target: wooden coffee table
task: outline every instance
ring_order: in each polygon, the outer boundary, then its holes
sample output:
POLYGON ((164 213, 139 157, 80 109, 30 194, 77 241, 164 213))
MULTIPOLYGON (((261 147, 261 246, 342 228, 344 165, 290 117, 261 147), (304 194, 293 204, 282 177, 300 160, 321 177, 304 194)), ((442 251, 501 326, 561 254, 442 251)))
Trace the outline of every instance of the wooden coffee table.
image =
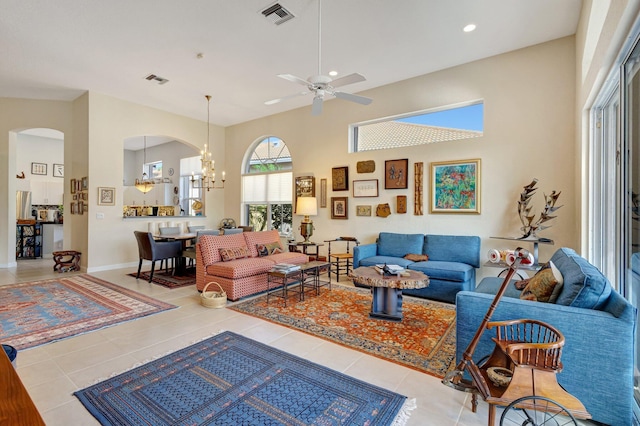
POLYGON ((355 283, 372 287, 372 304, 371 311, 369 315, 371 318, 382 319, 393 321, 402 321, 402 289, 417 289, 429 286, 429 277, 422 272, 410 270, 406 270, 410 276, 385 276, 378 273, 374 267, 360 267, 352 271, 351 277, 355 283))

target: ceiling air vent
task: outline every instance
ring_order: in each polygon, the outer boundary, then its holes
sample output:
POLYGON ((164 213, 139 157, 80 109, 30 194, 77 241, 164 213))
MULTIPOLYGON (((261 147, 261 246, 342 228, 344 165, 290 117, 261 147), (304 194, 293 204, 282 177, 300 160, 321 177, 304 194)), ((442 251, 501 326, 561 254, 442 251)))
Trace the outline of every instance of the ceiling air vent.
POLYGON ((145 79, 149 81, 154 81, 161 85, 167 83, 169 80, 165 78, 160 77, 154 74, 150 74, 146 76, 145 79))
POLYGON ((276 3, 261 11, 262 15, 263 15, 270 21, 277 25, 284 23, 295 17, 293 14, 278 3, 276 3))

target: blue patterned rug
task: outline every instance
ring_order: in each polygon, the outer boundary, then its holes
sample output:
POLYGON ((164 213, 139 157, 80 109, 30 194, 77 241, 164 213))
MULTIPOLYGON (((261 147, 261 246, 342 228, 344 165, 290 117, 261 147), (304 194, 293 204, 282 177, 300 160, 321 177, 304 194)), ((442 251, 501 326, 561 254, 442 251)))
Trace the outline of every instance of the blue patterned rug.
POLYGON ((175 306, 86 274, 80 274, 45 280, 0 286, 0 339, 2 343, 9 344, 20 350, 85 333, 175 308, 175 306))
POLYGON ((384 425, 399 424, 407 419, 406 410, 401 411, 406 400, 404 396, 367 383, 231 332, 225 332, 87 388, 73 393, 102 425, 230 425, 384 425))

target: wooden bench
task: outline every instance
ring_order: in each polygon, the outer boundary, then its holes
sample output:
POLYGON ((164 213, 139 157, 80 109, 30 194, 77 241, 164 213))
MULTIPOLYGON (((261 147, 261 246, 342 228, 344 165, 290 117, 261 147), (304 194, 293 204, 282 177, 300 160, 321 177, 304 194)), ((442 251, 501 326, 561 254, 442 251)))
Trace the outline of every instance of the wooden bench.
POLYGON ((55 263, 53 270, 59 272, 64 272, 80 270, 80 262, 81 252, 70 250, 66 251, 57 251, 53 252, 53 259, 55 263))

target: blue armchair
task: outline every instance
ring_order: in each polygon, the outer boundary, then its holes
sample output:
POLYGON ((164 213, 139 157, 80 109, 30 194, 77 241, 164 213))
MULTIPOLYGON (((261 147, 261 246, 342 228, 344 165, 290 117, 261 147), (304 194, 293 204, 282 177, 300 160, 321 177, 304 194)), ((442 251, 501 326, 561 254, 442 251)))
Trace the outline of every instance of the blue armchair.
MULTIPOLYGON (((558 382, 570 393, 580 400, 596 421, 611 425, 632 425, 632 408, 634 404, 634 348, 637 311, 632 305, 613 289, 605 277, 592 265, 569 248, 563 248, 556 251, 551 259, 563 275, 563 286, 556 303, 545 303, 519 299, 520 292, 513 285, 515 280, 510 283, 491 320, 496 321, 519 319, 530 319, 543 321, 558 329, 566 337, 562 355, 563 371, 557 375, 558 382)), ((468 346, 485 315, 503 279, 494 277, 489 277, 482 280, 475 292, 463 291, 457 294, 457 330, 456 341, 458 362, 468 346)), ((493 333, 485 331, 473 355, 475 363, 493 351, 494 344, 491 340, 493 333)))

